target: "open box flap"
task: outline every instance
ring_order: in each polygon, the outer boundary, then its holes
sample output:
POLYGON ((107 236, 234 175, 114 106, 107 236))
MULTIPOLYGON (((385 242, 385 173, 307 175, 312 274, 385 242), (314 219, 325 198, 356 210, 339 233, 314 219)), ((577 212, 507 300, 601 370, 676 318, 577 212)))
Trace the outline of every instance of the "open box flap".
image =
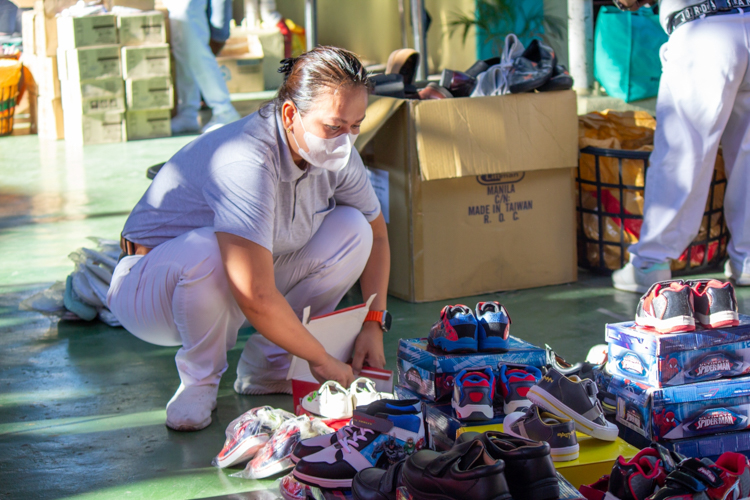
POLYGON ((355 143, 357 150, 361 152, 367 144, 377 133, 380 129, 405 101, 402 99, 388 98, 376 96, 370 96, 365 119, 361 124, 360 133, 355 143))
POLYGON ((576 96, 573 91, 534 93, 498 96, 450 99, 418 102, 414 104, 418 156, 422 178, 427 181, 431 180, 559 168, 576 166, 578 161, 578 133, 576 96))

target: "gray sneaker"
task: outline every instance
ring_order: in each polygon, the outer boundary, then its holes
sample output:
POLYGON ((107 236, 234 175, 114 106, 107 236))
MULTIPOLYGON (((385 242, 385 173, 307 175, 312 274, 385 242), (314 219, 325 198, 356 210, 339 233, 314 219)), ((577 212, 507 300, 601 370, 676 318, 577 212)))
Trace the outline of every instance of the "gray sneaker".
POLYGON ((566 377, 555 369, 550 369, 536 386, 529 388, 528 399, 542 408, 558 416, 572 419, 578 431, 598 439, 609 441, 617 440, 618 432, 616 425, 606 420, 601 406, 597 398, 598 389, 594 381, 587 379, 581 379, 577 376, 566 377))
POLYGON ((535 403, 523 412, 515 412, 506 416, 503 425, 504 432, 517 437, 538 441, 544 441, 549 443, 551 450, 550 454, 553 461, 569 461, 577 459, 579 455, 579 446, 573 421, 567 418, 559 417, 538 407, 535 403))

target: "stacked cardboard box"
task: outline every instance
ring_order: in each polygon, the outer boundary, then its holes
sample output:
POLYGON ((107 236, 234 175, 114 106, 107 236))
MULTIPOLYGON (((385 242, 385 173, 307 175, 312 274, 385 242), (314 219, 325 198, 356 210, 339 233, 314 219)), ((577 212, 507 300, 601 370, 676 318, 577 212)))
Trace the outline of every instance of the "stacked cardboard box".
POLYGON ((125 82, 127 136, 129 140, 171 136, 171 110, 174 104, 174 93, 171 72, 170 48, 167 42, 166 25, 164 15, 157 11, 120 15, 118 19, 118 26, 120 31, 121 57, 125 82))
MULTIPOLYGON (((269 62, 264 56, 265 51, 259 37, 238 28, 234 28, 231 36, 217 58, 221 72, 230 93, 246 93, 263 91, 265 87, 264 82, 264 61, 269 62)), ((274 60, 275 67, 274 71, 278 76, 278 60, 274 60)))

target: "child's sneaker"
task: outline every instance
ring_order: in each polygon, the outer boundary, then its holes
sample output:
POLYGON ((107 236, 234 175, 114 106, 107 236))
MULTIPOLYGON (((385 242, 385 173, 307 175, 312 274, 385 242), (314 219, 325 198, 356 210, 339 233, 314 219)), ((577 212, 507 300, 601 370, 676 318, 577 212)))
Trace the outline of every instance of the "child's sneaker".
POLYGON ((454 379, 452 406, 456 413, 458 419, 467 421, 488 420, 493 419, 493 407, 492 402, 495 391, 495 377, 490 367, 480 370, 461 370, 454 379))
POLYGON ((352 398, 348 390, 335 381, 327 381, 317 390, 312 392, 302 399, 301 404, 302 408, 315 415, 334 419, 347 418, 351 418, 353 409, 352 404, 352 398))
POLYGON ((654 500, 736 500, 750 497, 750 472, 747 459, 744 455, 732 452, 724 452, 715 463, 708 459, 704 458, 700 460, 693 458, 687 459, 678 464, 675 470, 667 476, 665 487, 660 489, 650 498, 654 500))
POLYGON ((445 306, 440 313, 440 320, 433 325, 428 335, 428 344, 449 353, 458 352, 476 352, 478 348, 478 329, 477 320, 472 310, 461 304, 452 306, 445 306))
POLYGON ((543 441, 549 443, 551 449, 550 454, 553 461, 569 461, 577 459, 579 455, 579 446, 576 435, 574 423, 569 419, 557 416, 542 410, 536 405, 532 404, 525 412, 515 412, 507 415, 503 423, 504 432, 517 437, 537 441, 543 441))
POLYGON ((695 319, 703 326, 707 328, 714 328, 731 327, 739 325, 739 319, 737 301, 733 285, 729 282, 722 282, 711 278, 711 280, 695 280, 687 282, 691 289, 693 294, 695 319))
POLYGON ((270 438, 283 422, 296 417, 292 414, 281 409, 275 409, 269 406, 264 406, 249 410, 231 422, 226 429, 226 440, 222 449, 212 462, 216 467, 223 468, 247 461, 254 457, 258 450, 268 442, 270 438))
MULTIPOLYGON (((397 408, 398 415, 378 413, 366 422, 373 428, 356 427, 350 435, 325 449, 300 460, 294 469, 294 477, 304 483, 323 488, 350 488, 354 477, 360 470, 372 467, 386 468, 416 451, 424 445, 424 426, 420 404, 416 401, 410 413, 403 414, 404 407, 397 408), (384 431, 373 430, 378 427, 384 431)), ((387 407, 390 401, 382 400, 375 403, 385 402, 387 407)))
POLYGON ((538 383, 542 376, 541 372, 537 367, 522 365, 499 365, 500 373, 500 384, 498 384, 499 390, 497 394, 502 400, 505 415, 518 411, 522 408, 528 407, 532 404, 526 396, 530 388, 538 383))
POLYGON ((695 330, 694 308, 694 300, 691 288, 679 279, 674 281, 660 282, 653 284, 640 300, 636 311, 635 322, 638 326, 652 328, 658 332, 665 334, 685 332, 691 332, 695 330))
POLYGON ((478 324, 478 349, 481 351, 489 351, 506 352, 509 347, 509 333, 511 321, 506 309, 498 302, 493 301, 489 302, 479 302, 476 306, 476 317, 478 324))

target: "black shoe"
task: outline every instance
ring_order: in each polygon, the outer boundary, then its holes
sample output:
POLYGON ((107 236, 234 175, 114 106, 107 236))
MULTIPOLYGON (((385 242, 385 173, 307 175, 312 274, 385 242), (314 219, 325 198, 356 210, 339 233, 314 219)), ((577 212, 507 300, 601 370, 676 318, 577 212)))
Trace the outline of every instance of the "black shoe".
POLYGON ((401 478, 402 474, 402 470, 405 460, 401 460, 386 470, 375 468, 369 468, 358 472, 352 482, 352 493, 354 500, 396 500, 397 496, 397 488, 402 485, 401 478))
POLYGON ((531 91, 540 87, 546 83, 551 77, 554 69, 557 63, 555 52, 549 47, 543 44, 535 38, 524 51, 522 55, 514 60, 513 65, 508 75, 509 85, 509 89, 511 93, 522 93, 531 91))
POLYGON ((373 87, 373 95, 385 96, 404 99, 406 97, 404 79, 403 75, 397 73, 395 74, 379 74, 368 77, 373 87))
POLYGON ((572 89, 574 83, 573 79, 564 65, 559 64, 556 65, 550 78, 545 84, 537 89, 541 92, 550 91, 567 90, 572 89))
POLYGON ((402 472, 402 482, 414 500, 451 500, 461 498, 469 498, 473 500, 511 500, 504 473, 505 466, 502 460, 496 460, 488 454, 482 441, 473 441, 454 446, 449 452, 441 453, 428 450, 419 451, 407 459, 402 472))
POLYGON ((385 74, 399 74, 403 76, 404 84, 408 86, 414 84, 415 75, 418 67, 420 56, 418 52, 413 49, 399 49, 392 52, 389 57, 386 66, 385 74))
POLYGON ((553 462, 550 453, 550 444, 543 442, 537 442, 512 436, 501 432, 488 431, 484 433, 468 432, 462 434, 456 441, 456 446, 471 441, 480 441, 484 443, 487 453, 494 459, 505 462, 505 475, 511 495, 514 500, 553 500, 559 498, 559 485, 553 462))
POLYGON ((499 64, 501 60, 500 57, 495 57, 488 59, 484 60, 480 60, 476 62, 468 69, 464 73, 472 77, 476 78, 480 74, 487 70, 490 67, 499 64))
POLYGON ((462 72, 444 69, 441 76, 440 86, 449 90, 454 97, 469 97, 476 86, 477 82, 475 78, 462 72))

